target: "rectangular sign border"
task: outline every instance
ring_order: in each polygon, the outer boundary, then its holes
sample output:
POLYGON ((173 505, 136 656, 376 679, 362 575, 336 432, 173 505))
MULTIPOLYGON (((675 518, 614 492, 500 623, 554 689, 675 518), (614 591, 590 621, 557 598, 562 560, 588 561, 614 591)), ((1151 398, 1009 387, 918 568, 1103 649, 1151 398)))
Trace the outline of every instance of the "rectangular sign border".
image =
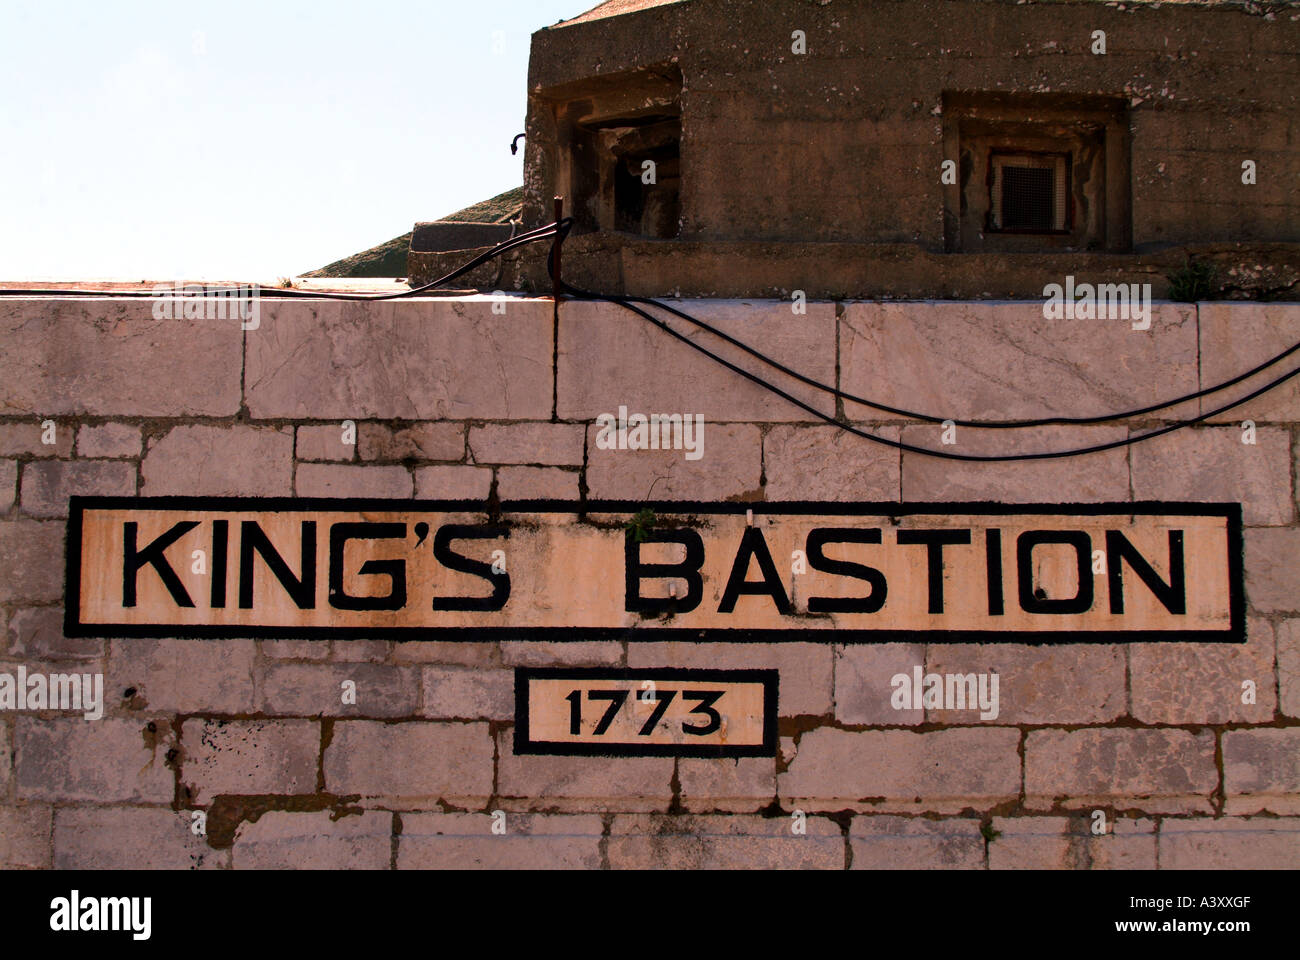
POLYGON ((1246 640, 1242 511, 1241 503, 1168 501, 1009 504, 998 502, 758 501, 510 500, 491 505, 484 501, 460 499, 436 500, 367 498, 162 496, 158 497, 71 496, 66 534, 64 635, 70 638, 295 639, 384 639, 402 642, 493 642, 516 639, 552 642, 607 640, 634 642, 764 642, 883 643, 904 641, 938 643, 1011 643, 1028 646, 1063 644, 1172 642, 1245 644, 1246 640), (371 628, 228 625, 82 624, 79 620, 82 522, 86 509, 155 509, 208 510, 394 510, 484 513, 568 513, 577 516, 605 513, 635 513, 646 508, 669 514, 753 514, 897 517, 950 514, 984 515, 1163 516, 1175 515, 1225 517, 1227 525, 1230 625, 1226 630, 1045 631, 856 629, 759 629, 596 627, 377 627, 371 628))
POLYGON ((569 756, 721 758, 759 757, 768 758, 775 756, 778 742, 778 703, 779 673, 778 669, 758 668, 721 669, 712 668, 535 667, 516 667, 514 673, 515 717, 513 752, 518 755, 569 756), (529 740, 530 724, 527 690, 528 680, 532 679, 687 680, 760 683, 764 689, 763 741, 756 745, 709 744, 705 745, 678 744, 590 743, 555 743, 529 740))

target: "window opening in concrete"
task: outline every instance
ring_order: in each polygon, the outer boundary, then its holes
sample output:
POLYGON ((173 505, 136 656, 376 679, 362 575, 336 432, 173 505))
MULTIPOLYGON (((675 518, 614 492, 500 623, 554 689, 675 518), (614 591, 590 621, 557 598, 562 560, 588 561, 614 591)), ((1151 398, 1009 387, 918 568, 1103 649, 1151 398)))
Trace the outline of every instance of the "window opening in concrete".
POLYGON ((680 211, 680 118, 673 117, 640 122, 612 121, 604 123, 595 131, 598 147, 597 159, 601 167, 599 182, 602 199, 597 204, 601 228, 658 238, 675 238, 678 234, 680 211))
POLYGON ((990 179, 989 229, 995 231, 1035 233, 1059 233, 1069 230, 1069 156, 1065 154, 994 154, 990 158, 990 179))
POLYGON ((1125 252, 1131 248, 1130 131, 1127 99, 1093 95, 956 91, 943 94, 944 151, 956 174, 943 182, 945 245, 947 252, 1035 253, 1073 251, 1125 252))

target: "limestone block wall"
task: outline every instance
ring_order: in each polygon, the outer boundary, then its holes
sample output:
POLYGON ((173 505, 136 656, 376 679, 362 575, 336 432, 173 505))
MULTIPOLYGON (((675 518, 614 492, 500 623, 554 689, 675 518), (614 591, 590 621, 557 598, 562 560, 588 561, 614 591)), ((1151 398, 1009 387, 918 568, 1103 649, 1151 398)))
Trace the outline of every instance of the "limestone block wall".
MULTIPOLYGON (((0 867, 115 867, 784 866, 1009 868, 1284 867, 1300 863, 1300 542, 1295 480, 1300 398, 1296 380, 1194 428, 1085 457, 1010 464, 950 463, 854 437, 729 372, 617 306, 520 298, 416 299, 380 304, 264 300, 256 327, 223 320, 154 320, 148 301, 105 298, 0 301, 0 671, 103 673, 107 705, 100 721, 62 712, 0 711, 0 867), (72 494, 520 499, 1100 502, 1154 500, 1233 501, 1244 505, 1248 643, 927 644, 447 641, 66 638, 63 631, 65 519, 72 494), (645 667, 767 667, 781 671, 778 755, 736 760, 514 756, 513 667, 554 664, 645 667), (936 672, 997 671, 1002 679, 1001 714, 985 722, 969 711, 893 710, 889 678, 919 665, 936 672), (595 419, 619 409, 704 415, 704 454, 601 449, 595 419), (356 682, 357 704, 340 703, 341 681, 356 682), (356 424, 356 444, 343 444, 343 420, 356 424), (1094 810, 1105 812, 1107 832, 1093 835, 1094 810)), ((1142 406, 1234 376, 1300 337, 1298 304, 1155 304, 1149 331, 1122 320, 1044 320, 1041 303, 816 302, 799 316, 783 301, 684 301, 681 306, 807 375, 884 403, 958 419, 1089 415, 1142 406)), ((958 428, 952 451, 1042 450, 1110 441, 1212 408, 1210 397, 1133 421, 1017 432, 958 428)), ((885 415, 773 373, 774 382, 815 409, 895 440, 939 448, 941 426, 885 415)), ((758 363, 698 331, 688 334, 750 370, 758 363)))

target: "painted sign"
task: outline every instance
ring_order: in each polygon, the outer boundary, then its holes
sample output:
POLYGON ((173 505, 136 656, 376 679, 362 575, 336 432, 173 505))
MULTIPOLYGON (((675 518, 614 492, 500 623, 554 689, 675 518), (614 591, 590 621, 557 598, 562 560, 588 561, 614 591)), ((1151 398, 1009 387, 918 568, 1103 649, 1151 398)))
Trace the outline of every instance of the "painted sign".
POLYGON ((515 672, 515 713, 514 754, 718 757, 773 756, 777 745, 777 670, 554 668, 517 668, 515 672))
POLYGON ((893 640, 1055 642, 1159 640, 1245 642, 1240 505, 1151 503, 1068 505, 820 503, 643 503, 530 501, 501 504, 489 514, 483 502, 298 499, 73 498, 70 507, 66 628, 69 636, 388 637, 399 639, 654 639, 876 642, 893 640))

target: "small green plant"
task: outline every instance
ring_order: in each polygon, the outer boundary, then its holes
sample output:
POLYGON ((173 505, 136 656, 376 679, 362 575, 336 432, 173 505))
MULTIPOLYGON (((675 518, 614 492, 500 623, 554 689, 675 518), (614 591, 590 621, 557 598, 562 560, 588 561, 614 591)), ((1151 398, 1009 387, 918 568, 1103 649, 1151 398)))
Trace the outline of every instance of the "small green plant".
POLYGON ((631 518, 624 526, 625 530, 631 533, 636 543, 644 542, 650 530, 652 530, 657 520, 654 510, 648 507, 642 509, 631 518))
POLYGON ((997 837, 1001 836, 1001 831, 994 829, 991 822, 981 824, 980 831, 985 840, 992 843, 997 837))
POLYGON ((1168 276, 1170 282, 1169 295, 1171 300, 1183 302, 1196 302, 1209 299, 1213 292, 1212 282, 1213 270, 1208 264, 1189 261, 1183 268, 1168 276))

